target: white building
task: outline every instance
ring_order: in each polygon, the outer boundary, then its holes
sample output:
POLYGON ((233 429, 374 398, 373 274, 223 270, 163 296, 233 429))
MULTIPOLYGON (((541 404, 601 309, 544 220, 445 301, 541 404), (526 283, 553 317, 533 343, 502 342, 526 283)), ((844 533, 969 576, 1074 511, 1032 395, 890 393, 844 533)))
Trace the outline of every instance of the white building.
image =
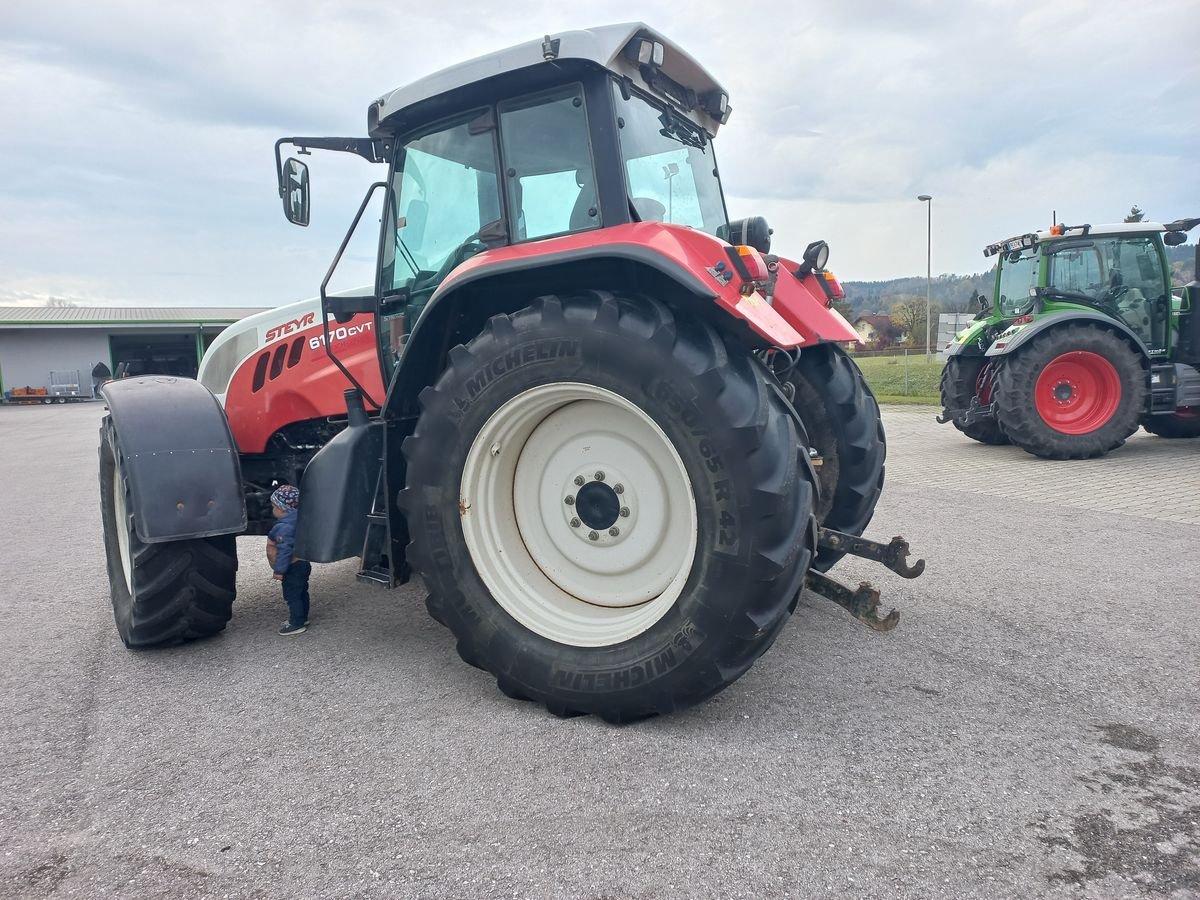
POLYGON ((215 336, 230 324, 262 310, 251 308, 164 308, 0 307, 0 395, 16 388, 50 388, 51 373, 78 373, 78 382, 85 393, 91 394, 94 370, 99 363, 113 375, 120 365, 131 374, 167 374, 194 377, 200 359, 215 336))

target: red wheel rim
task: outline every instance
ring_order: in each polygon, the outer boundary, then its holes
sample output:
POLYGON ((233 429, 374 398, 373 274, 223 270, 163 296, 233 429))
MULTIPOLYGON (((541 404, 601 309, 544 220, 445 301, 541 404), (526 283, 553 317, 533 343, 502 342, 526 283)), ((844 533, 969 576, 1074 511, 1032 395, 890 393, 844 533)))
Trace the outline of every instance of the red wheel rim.
POLYGON ((981 406, 989 406, 993 398, 994 376, 994 362, 987 362, 980 370, 977 376, 975 388, 976 390, 976 395, 981 406))
POLYGON ((1035 386, 1035 402, 1038 413, 1046 424, 1060 433, 1077 435, 1090 433, 1102 427, 1113 417, 1119 406, 1122 394, 1121 382, 1115 367, 1104 356, 1088 351, 1072 351, 1058 356, 1047 364, 1039 376, 1035 386))
POLYGON ((1192 420, 1200 418, 1200 407, 1189 407, 1185 406, 1176 408, 1175 417, 1179 419, 1192 420))

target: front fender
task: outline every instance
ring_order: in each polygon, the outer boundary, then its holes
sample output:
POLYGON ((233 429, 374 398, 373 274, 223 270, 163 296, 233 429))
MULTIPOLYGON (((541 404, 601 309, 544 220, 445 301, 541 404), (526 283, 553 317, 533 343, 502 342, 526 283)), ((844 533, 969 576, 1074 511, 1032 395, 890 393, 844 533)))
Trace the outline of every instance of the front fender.
POLYGON ((225 416, 216 398, 195 380, 161 376, 113 380, 100 387, 111 416, 122 471, 129 483, 134 526, 140 539, 147 543, 202 538, 245 531, 247 519, 238 454, 225 416))
POLYGON ((1130 340, 1145 358, 1149 358, 1149 352, 1141 338, 1124 323, 1110 316, 1088 310, 1079 309, 1055 312, 1037 318, 1025 324, 1012 326, 995 338, 985 355, 989 357, 1003 356, 1009 354, 1023 346, 1039 334, 1050 328, 1072 322, 1080 321, 1100 324, 1113 330, 1130 340))
POLYGON ((964 329, 956 334, 954 340, 946 347, 944 352, 947 357, 965 354, 976 355, 983 352, 981 342, 988 327, 995 323, 991 318, 972 322, 964 329))

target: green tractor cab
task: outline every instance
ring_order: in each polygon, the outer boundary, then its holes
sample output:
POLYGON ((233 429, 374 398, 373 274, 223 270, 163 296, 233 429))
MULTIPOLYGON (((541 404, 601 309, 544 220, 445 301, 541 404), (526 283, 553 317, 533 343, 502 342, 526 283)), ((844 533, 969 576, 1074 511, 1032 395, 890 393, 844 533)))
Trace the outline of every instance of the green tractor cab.
POLYGON ((1041 458, 1096 458, 1121 445, 1140 426, 1163 437, 1200 437, 1200 316, 1194 315, 1200 294, 1197 282, 1173 289, 1165 247, 1181 245, 1200 217, 1168 223, 1123 223, 1112 225, 1053 226, 1049 231, 1023 234, 986 246, 984 256, 998 259, 993 297, 947 348, 948 359, 941 381, 942 422, 950 422, 969 437, 987 444, 1012 443, 1041 458))

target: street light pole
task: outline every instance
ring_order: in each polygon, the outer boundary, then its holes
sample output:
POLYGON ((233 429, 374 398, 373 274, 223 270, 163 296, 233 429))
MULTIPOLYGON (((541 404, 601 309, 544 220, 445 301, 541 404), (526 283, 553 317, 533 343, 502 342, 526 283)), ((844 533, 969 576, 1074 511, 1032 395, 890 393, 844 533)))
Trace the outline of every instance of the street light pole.
POLYGON ((918 195, 918 200, 927 204, 927 295, 926 318, 926 360, 927 364, 931 362, 931 232, 931 222, 932 196, 927 194, 918 195))

